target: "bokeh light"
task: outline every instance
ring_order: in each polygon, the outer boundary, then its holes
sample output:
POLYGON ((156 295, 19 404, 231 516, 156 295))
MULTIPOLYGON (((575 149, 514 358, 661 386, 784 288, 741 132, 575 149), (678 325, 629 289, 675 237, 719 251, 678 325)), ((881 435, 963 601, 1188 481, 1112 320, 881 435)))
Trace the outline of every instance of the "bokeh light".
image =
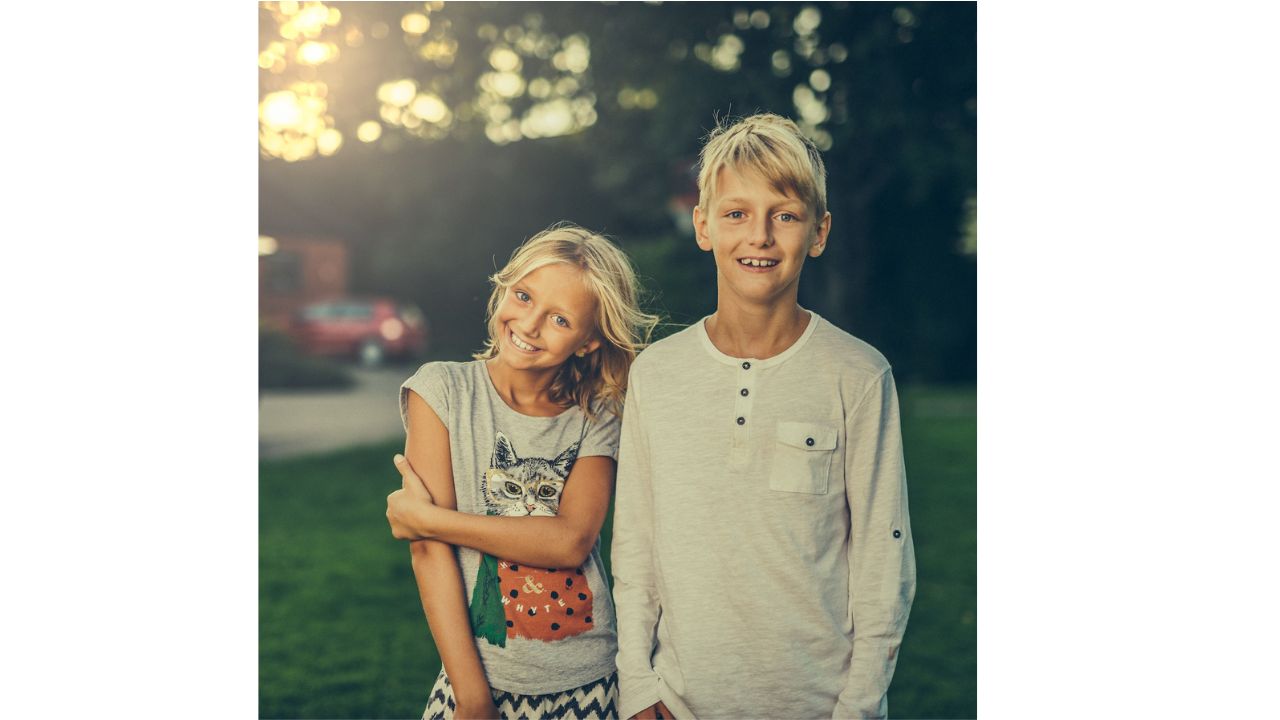
POLYGON ((404 15, 401 20, 401 27, 403 31, 411 35, 421 35, 427 32, 430 26, 430 19, 424 14, 415 12, 404 15))
POLYGON ((829 73, 822 69, 816 69, 810 74, 809 83, 815 91, 821 92, 825 92, 831 87, 831 77, 829 73))
POLYGON ((365 121, 358 126, 356 136, 361 142, 370 143, 376 142, 382 136, 382 124, 376 121, 365 121))

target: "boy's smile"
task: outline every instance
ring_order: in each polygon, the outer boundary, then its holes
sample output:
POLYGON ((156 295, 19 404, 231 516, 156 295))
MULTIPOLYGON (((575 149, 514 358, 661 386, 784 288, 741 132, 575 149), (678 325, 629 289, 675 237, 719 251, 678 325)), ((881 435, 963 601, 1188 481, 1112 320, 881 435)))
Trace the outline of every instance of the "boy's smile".
POLYGON ((699 248, 713 253, 717 265, 721 295, 728 293, 748 302, 770 304, 795 302, 800 272, 807 256, 817 257, 823 251, 830 225, 830 213, 815 221, 812 208, 792 194, 784 194, 758 173, 742 174, 729 166, 721 170, 716 181, 716 189, 704 214, 701 208, 694 208, 694 220, 699 248))

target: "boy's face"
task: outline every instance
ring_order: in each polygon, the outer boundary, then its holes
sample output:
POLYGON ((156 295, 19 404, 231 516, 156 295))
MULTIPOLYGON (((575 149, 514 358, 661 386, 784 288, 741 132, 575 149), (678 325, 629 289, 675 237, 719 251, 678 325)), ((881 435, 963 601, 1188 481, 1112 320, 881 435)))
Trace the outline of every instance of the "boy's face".
POLYGON ((721 301, 734 300, 753 305, 797 302, 799 277, 806 256, 818 257, 824 250, 830 226, 830 212, 821 218, 813 218, 814 210, 795 196, 782 194, 757 173, 742 174, 727 166, 719 172, 714 193, 704 213, 700 207, 694 209, 694 222, 699 248, 713 253, 718 271, 718 290, 721 301))

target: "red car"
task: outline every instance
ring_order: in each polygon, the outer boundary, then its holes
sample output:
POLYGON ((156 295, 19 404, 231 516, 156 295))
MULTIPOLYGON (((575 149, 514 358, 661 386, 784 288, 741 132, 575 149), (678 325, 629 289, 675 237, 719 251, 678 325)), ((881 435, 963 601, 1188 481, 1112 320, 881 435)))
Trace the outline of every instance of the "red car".
POLYGON ((421 356, 426 349, 427 331, 424 315, 416 306, 398 303, 388 298, 344 299, 313 303, 303 307, 296 315, 292 331, 293 337, 304 352, 315 355, 356 357, 365 366, 377 366, 389 357, 414 358, 421 356))

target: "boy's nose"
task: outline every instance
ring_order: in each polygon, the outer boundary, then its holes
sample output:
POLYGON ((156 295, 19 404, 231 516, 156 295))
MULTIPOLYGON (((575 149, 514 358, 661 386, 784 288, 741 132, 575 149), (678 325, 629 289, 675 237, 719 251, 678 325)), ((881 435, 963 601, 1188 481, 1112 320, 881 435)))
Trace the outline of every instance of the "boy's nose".
POLYGON ((763 248, 767 248, 773 243, 767 217, 761 222, 753 223, 749 230, 748 243, 753 246, 757 246, 763 248))

